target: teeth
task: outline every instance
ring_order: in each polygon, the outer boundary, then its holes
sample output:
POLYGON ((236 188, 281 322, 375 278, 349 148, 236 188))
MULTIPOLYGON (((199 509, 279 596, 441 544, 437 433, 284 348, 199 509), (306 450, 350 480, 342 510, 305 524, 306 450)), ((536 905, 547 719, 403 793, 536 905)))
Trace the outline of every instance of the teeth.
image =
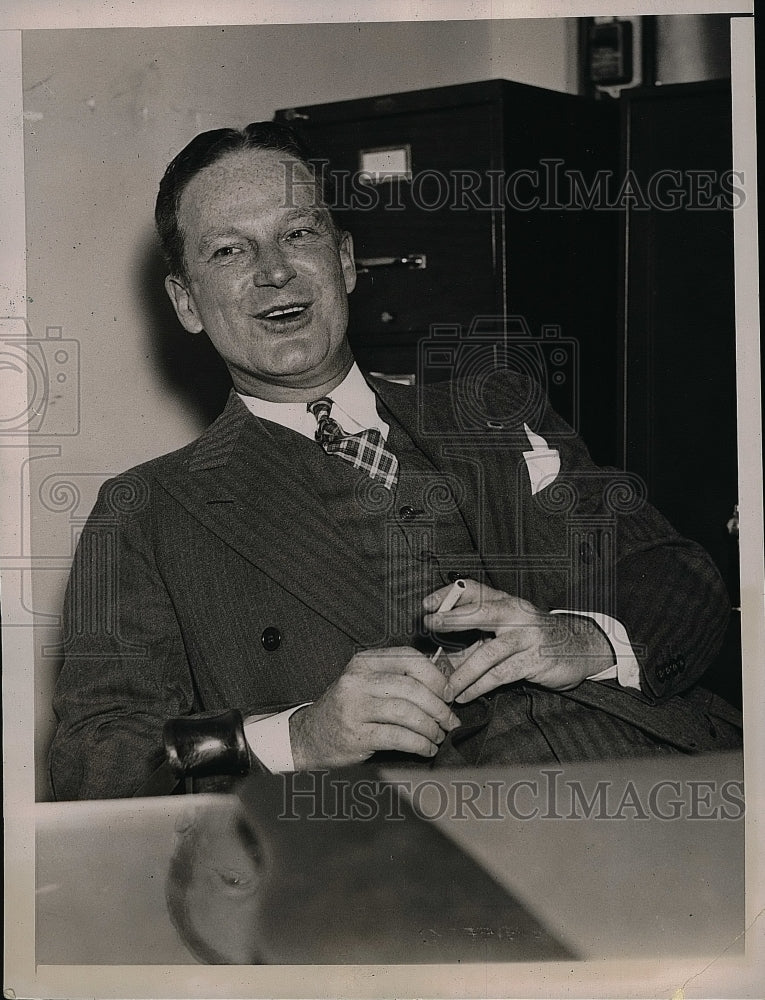
POLYGON ((275 309, 267 313, 267 318, 272 318, 293 315, 303 312, 305 308, 304 306, 291 306, 281 309, 275 309))

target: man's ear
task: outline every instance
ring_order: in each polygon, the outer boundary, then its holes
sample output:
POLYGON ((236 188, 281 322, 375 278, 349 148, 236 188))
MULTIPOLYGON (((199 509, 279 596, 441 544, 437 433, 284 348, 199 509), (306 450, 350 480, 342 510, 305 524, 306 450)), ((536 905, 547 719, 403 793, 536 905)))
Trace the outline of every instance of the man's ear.
POLYGON ((203 325, 198 315, 193 297, 183 281, 169 274, 165 279, 165 288, 180 322, 189 333, 200 333, 203 329, 203 325))
POLYGON ((356 272, 353 248, 353 240, 349 232, 344 232, 340 234, 339 253, 343 272, 346 291, 348 293, 352 292, 356 284, 356 272))

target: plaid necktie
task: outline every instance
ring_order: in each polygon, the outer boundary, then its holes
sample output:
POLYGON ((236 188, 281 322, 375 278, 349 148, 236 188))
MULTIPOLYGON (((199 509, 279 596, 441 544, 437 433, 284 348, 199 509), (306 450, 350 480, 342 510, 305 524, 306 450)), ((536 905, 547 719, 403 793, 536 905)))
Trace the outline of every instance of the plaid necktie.
POLYGON ((388 489, 392 489, 397 482, 398 460, 385 446, 385 440, 379 430, 372 428, 349 436, 330 415, 333 403, 330 398, 324 397, 306 405, 307 409, 317 420, 316 440, 328 454, 333 454, 351 463, 356 468, 364 471, 373 479, 381 483, 388 489))

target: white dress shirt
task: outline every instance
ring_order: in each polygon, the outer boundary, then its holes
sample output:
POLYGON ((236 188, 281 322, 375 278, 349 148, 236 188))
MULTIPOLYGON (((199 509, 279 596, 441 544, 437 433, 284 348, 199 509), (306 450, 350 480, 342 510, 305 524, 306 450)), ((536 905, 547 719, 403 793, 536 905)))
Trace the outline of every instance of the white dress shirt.
MULTIPOLYGON (((333 402, 332 415, 347 433, 356 433, 366 429, 377 428, 386 440, 390 428, 380 417, 377 411, 375 395, 355 363, 346 377, 329 395, 333 402)), ((293 771, 294 766, 289 733, 289 717, 310 701, 276 714, 245 720, 245 736, 254 754, 270 771, 293 771)), ((593 680, 617 679, 621 685, 640 689, 638 664, 625 628, 618 620, 598 612, 572 612, 560 609, 550 613, 575 614, 592 619, 606 636, 611 645, 616 662, 588 679, 593 680)), ((313 440, 317 424, 315 417, 307 411, 305 403, 273 402, 239 393, 240 397, 250 411, 258 417, 277 423, 313 440)))

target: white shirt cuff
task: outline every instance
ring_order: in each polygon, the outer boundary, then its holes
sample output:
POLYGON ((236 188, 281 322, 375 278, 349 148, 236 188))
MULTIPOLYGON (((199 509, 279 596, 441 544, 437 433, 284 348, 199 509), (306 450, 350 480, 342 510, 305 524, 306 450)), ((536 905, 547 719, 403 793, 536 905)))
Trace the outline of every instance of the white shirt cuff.
POLYGON ((553 614, 571 614, 591 618, 606 636, 612 648, 616 663, 589 677, 588 680, 598 680, 617 679, 621 686, 641 690, 639 666, 625 628, 617 619, 603 613, 576 611, 560 609, 549 612, 553 614))
POLYGON ((245 722, 244 727, 245 738, 252 751, 262 764, 271 772, 287 771, 292 772, 295 768, 291 747, 289 727, 289 719, 299 709, 313 702, 306 702, 279 713, 245 722))

